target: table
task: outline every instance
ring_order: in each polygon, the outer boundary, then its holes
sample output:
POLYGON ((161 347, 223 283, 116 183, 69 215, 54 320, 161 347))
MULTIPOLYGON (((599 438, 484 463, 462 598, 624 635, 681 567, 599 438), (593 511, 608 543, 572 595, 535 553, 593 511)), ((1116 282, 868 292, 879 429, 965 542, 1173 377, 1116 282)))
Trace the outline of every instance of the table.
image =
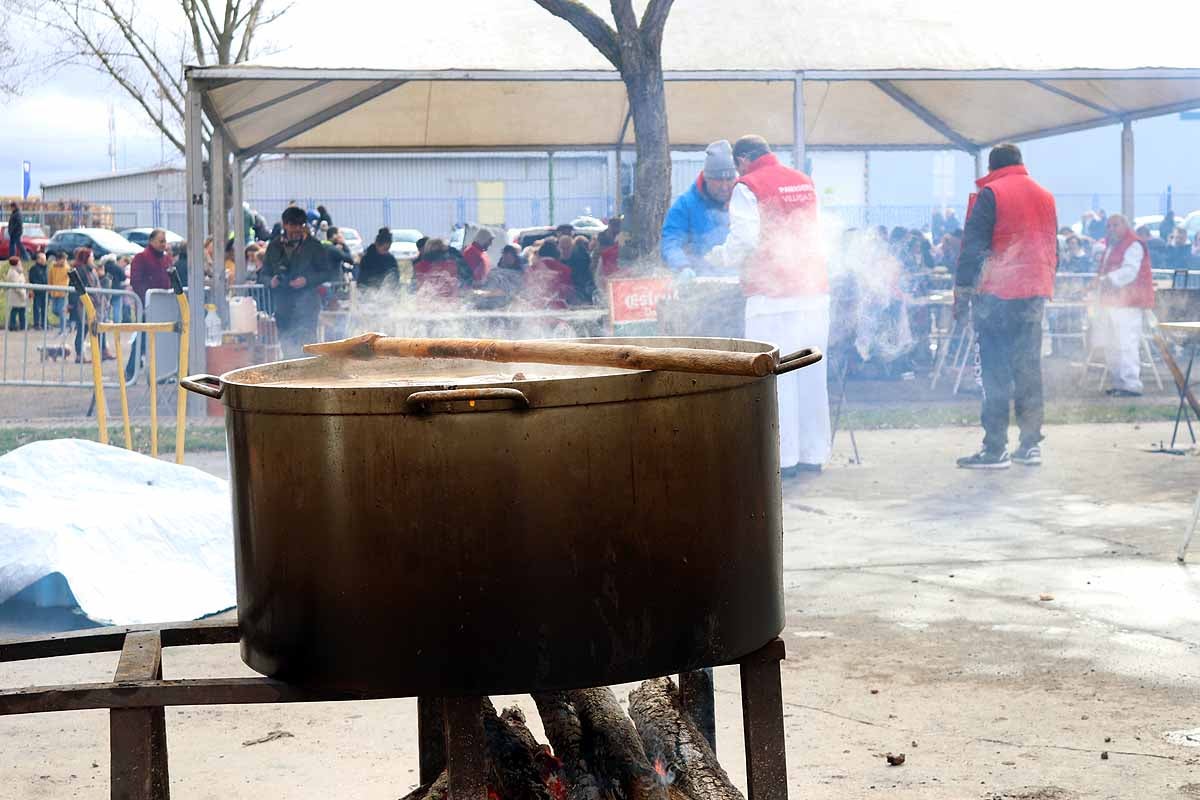
MULTIPOLYGON (((1186 420, 1193 444, 1197 441, 1189 415, 1197 412, 1190 406, 1195 398, 1189 398, 1190 390, 1190 378, 1200 340, 1200 321, 1160 322, 1157 329, 1182 340, 1189 353, 1188 362, 1185 373, 1181 377, 1176 366, 1171 370, 1179 392, 1179 403, 1170 447, 1174 448, 1181 418, 1186 420)), ((1177 560, 1183 562, 1200 517, 1200 493, 1193 504, 1193 515, 1177 555, 1177 560)))
POLYGON ((1158 330, 1182 340, 1188 354, 1188 362, 1184 374, 1180 376, 1177 368, 1171 370, 1179 393, 1179 402, 1171 442, 1171 448, 1175 447, 1179 427, 1181 420, 1186 422, 1193 444, 1197 441, 1191 418, 1194 414, 1200 423, 1200 415, 1194 407, 1194 397, 1189 397, 1191 384, 1190 379, 1196 356, 1197 348, 1200 344, 1200 321, 1179 321, 1158 323, 1158 330))

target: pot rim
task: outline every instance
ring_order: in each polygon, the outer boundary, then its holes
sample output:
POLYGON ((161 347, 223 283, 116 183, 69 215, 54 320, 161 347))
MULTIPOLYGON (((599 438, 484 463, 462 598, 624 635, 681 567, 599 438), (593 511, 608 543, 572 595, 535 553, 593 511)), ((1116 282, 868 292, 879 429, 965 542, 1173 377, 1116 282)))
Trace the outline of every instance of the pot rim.
MULTIPOLYGON (((430 412, 431 405, 412 395, 462 392, 461 399, 437 397, 436 410, 480 412, 548 408, 655 399, 726 390, 774 377, 762 378, 536 364, 452 360, 457 364, 487 374, 529 371, 539 376, 535 379, 468 382, 453 380, 396 385, 338 386, 294 386, 264 385, 285 373, 320 361, 312 356, 234 369, 219 376, 222 403, 231 410, 255 413, 337 415, 366 414, 421 414, 430 412), (504 396, 468 396, 472 393, 489 390, 514 392, 504 396), (569 374, 573 371, 587 370, 587 374, 569 374)), ((733 352, 772 353, 778 358, 777 347, 757 340, 703 337, 597 337, 553 341, 719 349, 733 352)), ((447 361, 421 360, 434 372, 447 361)))

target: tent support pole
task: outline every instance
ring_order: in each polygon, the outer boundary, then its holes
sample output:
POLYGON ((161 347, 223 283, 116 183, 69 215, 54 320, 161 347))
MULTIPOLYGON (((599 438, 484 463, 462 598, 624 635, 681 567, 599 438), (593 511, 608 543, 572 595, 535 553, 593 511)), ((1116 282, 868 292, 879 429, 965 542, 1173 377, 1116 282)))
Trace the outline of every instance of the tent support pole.
POLYGON ((551 227, 555 225, 555 198, 554 175, 554 155, 553 151, 548 151, 548 223, 551 227))
MULTIPOLYGON (((204 260, 203 245, 205 229, 205 189, 203 171, 203 145, 202 108, 199 88, 194 80, 189 79, 185 103, 185 174, 187 189, 187 294, 193 324, 189 328, 189 350, 192 354, 192 363, 197 372, 206 372, 205 326, 199 323, 204 313, 204 260)), ((188 409, 193 418, 206 414, 207 402, 203 396, 188 392, 188 409)))
POLYGON ((799 171, 804 171, 806 163, 805 134, 805 112, 803 92, 803 73, 797 73, 793 79, 793 141, 792 154, 793 168, 799 171))
POLYGON ((1131 120, 1124 120, 1121 135, 1121 203, 1122 213, 1132 221, 1135 215, 1134 188, 1134 170, 1135 156, 1132 124, 1131 120))
POLYGON ((224 249, 228 236, 228 217, 225 207, 226 170, 228 166, 228 151, 224 137, 219 129, 214 129, 210 142, 210 189, 209 198, 210 232, 213 242, 213 253, 212 302, 216 305, 218 313, 224 323, 228 323, 228 308, 225 288, 227 283, 224 268, 224 249))
POLYGON ((232 178, 232 197, 234 237, 235 283, 243 283, 246 279, 245 245, 247 236, 245 217, 243 206, 244 199, 244 183, 242 171, 242 160, 235 155, 233 159, 232 178))

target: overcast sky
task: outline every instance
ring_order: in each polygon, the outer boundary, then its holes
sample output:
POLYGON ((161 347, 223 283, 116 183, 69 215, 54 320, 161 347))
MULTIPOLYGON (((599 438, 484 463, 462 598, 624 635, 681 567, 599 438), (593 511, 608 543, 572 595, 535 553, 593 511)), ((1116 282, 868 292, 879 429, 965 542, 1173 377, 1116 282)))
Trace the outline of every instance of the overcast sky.
MULTIPOLYGON (((1163 24, 1189 18, 1190 0, 1162 0, 1110 29, 1096 3, 1071 0, 1008 0, 1001 15, 959 0, 858 0, 850 6, 838 0, 749 0, 742 6, 722 0, 677 0, 668 25, 663 59, 668 68, 696 68, 700 66, 793 68, 796 54, 823 59, 827 67, 847 66, 837 60, 854 59, 854 66, 869 67, 871 58, 892 58, 900 42, 907 66, 932 67, 978 59, 1013 66, 1133 66, 1123 61, 1160 66, 1199 66, 1188 25, 1163 24), (1123 38, 1121 47, 1097 47, 1109 30, 1123 38), (763 15, 771 16, 778 24, 760 25, 763 15), (1171 63, 1183 57, 1196 63, 1171 63)), ((604 61, 580 38, 530 0, 340 0, 335 4, 296 0, 284 18, 264 30, 261 43, 270 50, 255 61, 296 66, 344 66, 410 68, 495 68, 602 67, 604 61), (487 44, 470 47, 454 46, 467 40, 487 44)), ((108 122, 110 105, 114 108, 117 170, 139 168, 180 160, 130 100, 105 77, 83 66, 51 70, 53 36, 15 20, 11 32, 31 63, 21 96, 7 100, 0 132, 0 195, 21 192, 21 161, 31 161, 34 193, 39 184, 109 172, 110 167, 108 122)), ((159 41, 169 40, 181 19, 176 0, 139 0, 141 26, 158 25, 159 41)), ((586 0, 607 15, 608 0, 586 0)))

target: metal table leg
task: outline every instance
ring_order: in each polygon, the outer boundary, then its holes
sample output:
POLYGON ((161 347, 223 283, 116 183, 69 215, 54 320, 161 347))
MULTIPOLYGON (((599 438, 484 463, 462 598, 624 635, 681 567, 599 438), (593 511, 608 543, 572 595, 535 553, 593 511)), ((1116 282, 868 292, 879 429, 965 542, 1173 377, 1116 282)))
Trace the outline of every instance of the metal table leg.
POLYGON ((1183 385, 1178 387, 1180 400, 1174 425, 1170 448, 1175 448, 1181 418, 1186 421, 1193 445, 1197 442, 1196 436, 1192 426, 1190 412, 1187 408, 1186 394, 1190 385, 1190 378, 1196 355, 1197 344, 1193 342, 1190 346, 1188 363, 1184 378, 1183 385))
POLYGON ((748 800, 787 800, 787 779, 780 662, 784 656, 784 645, 777 639, 773 644, 751 655, 740 663, 742 697, 747 768, 748 800))
POLYGON ((449 791, 449 800, 488 800, 486 765, 483 756, 486 750, 482 713, 482 698, 477 696, 467 697, 452 697, 444 699, 444 715, 449 791))

